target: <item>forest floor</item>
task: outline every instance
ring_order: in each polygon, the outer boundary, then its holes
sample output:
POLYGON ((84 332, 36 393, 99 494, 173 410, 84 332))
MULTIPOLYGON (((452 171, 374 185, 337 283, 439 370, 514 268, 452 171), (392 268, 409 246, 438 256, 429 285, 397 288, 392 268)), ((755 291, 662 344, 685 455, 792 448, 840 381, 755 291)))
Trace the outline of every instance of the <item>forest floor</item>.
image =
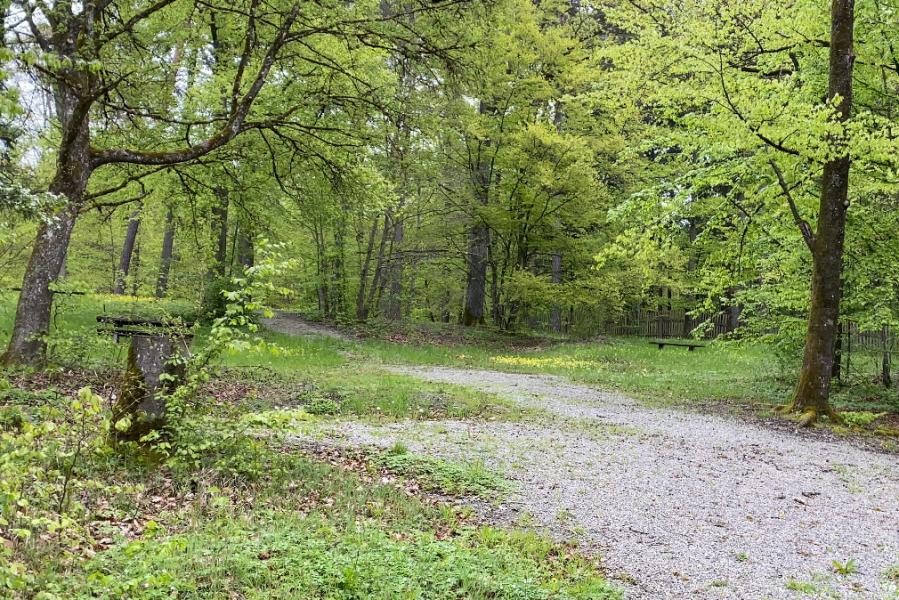
POLYGON ((812 437, 727 415, 657 406, 550 375, 506 373, 439 366, 383 366, 391 373, 435 383, 472 388, 518 405, 528 417, 509 420, 455 419, 404 419, 386 423, 369 420, 336 420, 294 439, 301 444, 313 439, 344 447, 408 448, 410 452, 451 461, 480 462, 514 483, 507 495, 479 509, 501 523, 537 527, 562 540, 575 540, 601 554, 607 569, 625 588, 630 598, 781 598, 785 597, 896 598, 899 572, 899 466, 894 455, 872 451, 833 437, 812 437))
MULTIPOLYGON (((853 372, 833 397, 847 423, 802 430, 770 410, 788 396, 793 366, 776 358, 768 344, 750 342, 711 343, 700 351, 663 350, 638 337, 583 340, 427 323, 335 329, 278 312, 254 343, 224 353, 210 380, 191 400, 173 452, 163 454, 109 444, 109 417, 129 345, 96 332, 97 314, 180 314, 191 306, 138 298, 86 295, 57 301, 46 370, 5 370, 0 377, 0 487, 12 493, 0 525, 0 589, 13 590, 13 598, 279 597, 572 600, 634 598, 899 598, 897 455, 899 451, 899 393, 870 379, 879 362, 853 357, 853 372), (91 388, 99 397, 82 402, 82 387, 91 388)), ((0 302, 0 331, 10 328, 16 298, 0 302)), ((194 344, 205 345, 209 328, 199 327, 194 344)))

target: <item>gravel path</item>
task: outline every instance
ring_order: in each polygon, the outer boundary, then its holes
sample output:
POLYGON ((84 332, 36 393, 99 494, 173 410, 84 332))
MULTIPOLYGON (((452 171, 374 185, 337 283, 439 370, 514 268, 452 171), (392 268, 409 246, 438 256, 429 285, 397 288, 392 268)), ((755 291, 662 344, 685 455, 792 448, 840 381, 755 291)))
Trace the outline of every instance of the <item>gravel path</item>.
POLYGON ((323 324, 315 323, 304 320, 296 314, 283 311, 275 311, 273 318, 263 318, 259 320, 264 326, 275 331, 289 335, 300 336, 310 336, 327 337, 345 340, 349 340, 350 338, 333 327, 323 324))
POLYGON ((431 381, 465 385, 499 394, 523 405, 545 410, 548 418, 528 423, 443 421, 431 422, 412 421, 383 425, 343 422, 330 432, 343 444, 388 446, 399 440, 415 452, 458 459, 479 460, 500 470, 518 484, 508 504, 517 508, 518 515, 566 540, 576 536, 601 551, 610 572, 621 580, 629 598, 732 598, 749 599, 805 597, 899 599, 898 582, 887 577, 888 570, 899 563, 899 462, 895 456, 875 453, 837 442, 813 440, 718 416, 649 408, 618 394, 603 392, 555 377, 429 367, 392 369, 431 381), (853 560, 858 570, 850 575, 835 574, 832 562, 853 560))

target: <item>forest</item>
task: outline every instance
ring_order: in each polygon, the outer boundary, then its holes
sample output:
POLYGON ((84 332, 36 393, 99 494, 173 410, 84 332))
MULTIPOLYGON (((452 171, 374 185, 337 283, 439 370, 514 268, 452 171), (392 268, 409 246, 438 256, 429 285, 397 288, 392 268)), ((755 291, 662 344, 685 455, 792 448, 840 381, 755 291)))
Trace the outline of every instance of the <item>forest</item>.
POLYGON ((0 73, 0 598, 420 598, 424 599, 899 598, 899 401, 892 358, 899 336, 899 8, 894 0, 347 0, 0 0, 4 18, 0 73))

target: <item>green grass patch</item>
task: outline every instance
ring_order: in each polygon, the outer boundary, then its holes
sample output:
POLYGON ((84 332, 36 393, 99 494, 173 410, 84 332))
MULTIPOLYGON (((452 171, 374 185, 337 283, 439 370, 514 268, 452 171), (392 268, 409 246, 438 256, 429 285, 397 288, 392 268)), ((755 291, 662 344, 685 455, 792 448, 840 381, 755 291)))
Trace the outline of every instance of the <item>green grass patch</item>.
POLYGON ((460 463, 411 453, 403 446, 398 444, 389 450, 375 457, 375 463, 396 474, 413 477, 427 490, 456 495, 470 495, 493 499, 511 489, 511 484, 498 474, 488 468, 482 463, 460 463))
POLYGON ((620 593, 606 583, 586 560, 559 559, 555 546, 533 536, 488 528, 470 529, 448 539, 438 539, 431 531, 388 531, 369 521, 356 524, 340 523, 316 514, 303 518, 262 511, 254 517, 211 521, 190 533, 124 544, 118 552, 108 552, 89 563, 86 591, 68 597, 135 598, 164 598, 187 596, 197 598, 244 597, 248 598, 423 599, 528 599, 621 598, 620 593))

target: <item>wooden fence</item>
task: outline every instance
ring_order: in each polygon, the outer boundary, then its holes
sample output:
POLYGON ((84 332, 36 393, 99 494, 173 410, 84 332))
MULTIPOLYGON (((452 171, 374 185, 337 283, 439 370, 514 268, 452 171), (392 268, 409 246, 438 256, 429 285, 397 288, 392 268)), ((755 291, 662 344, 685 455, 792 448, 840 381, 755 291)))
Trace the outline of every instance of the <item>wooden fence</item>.
POLYGON ((894 353, 897 347, 897 339, 896 334, 890 327, 885 326, 877 330, 862 330, 858 323, 849 321, 840 324, 838 334, 840 339, 841 351, 848 353, 854 352, 869 353, 894 353))
POLYGON ((707 339, 712 339, 732 331, 738 326, 738 315, 729 311, 723 311, 716 313, 693 313, 684 309, 652 310, 639 308, 630 311, 621 318, 605 323, 602 333, 613 335, 629 335, 660 338, 680 338, 698 336, 707 339))
MULTIPOLYGON (((586 308, 563 311, 561 320, 563 332, 577 337, 586 338, 604 335, 634 336, 664 338, 681 338, 694 336, 694 330, 701 338, 712 339, 732 331, 738 326, 738 313, 731 311, 693 314, 685 309, 677 308, 658 310, 635 308, 628 311, 622 316, 612 320, 608 319, 605 313, 586 308)), ((549 331, 551 319, 548 311, 530 311, 522 317, 527 326, 536 330, 549 331)))

